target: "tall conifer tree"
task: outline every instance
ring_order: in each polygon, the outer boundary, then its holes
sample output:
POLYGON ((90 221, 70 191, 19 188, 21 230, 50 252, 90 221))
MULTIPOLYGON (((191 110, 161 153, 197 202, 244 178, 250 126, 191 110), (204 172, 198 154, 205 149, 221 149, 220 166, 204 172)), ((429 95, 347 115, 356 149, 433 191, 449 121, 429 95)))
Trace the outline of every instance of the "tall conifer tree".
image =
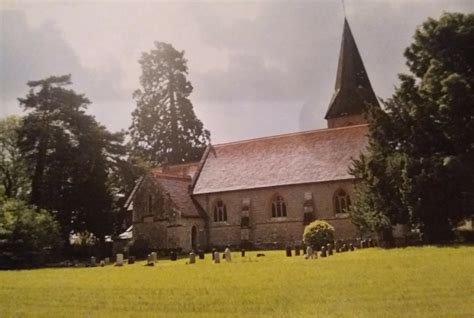
POLYGON ((202 123, 195 115, 192 104, 189 98, 193 88, 191 84, 186 78, 188 70, 184 52, 177 51, 169 43, 155 42, 155 48, 147 53, 143 53, 139 62, 142 69, 140 80, 142 88, 133 92, 137 107, 132 114, 133 120, 130 129, 133 154, 154 165, 165 163, 173 164, 199 160, 210 138, 210 132, 204 129, 202 123))

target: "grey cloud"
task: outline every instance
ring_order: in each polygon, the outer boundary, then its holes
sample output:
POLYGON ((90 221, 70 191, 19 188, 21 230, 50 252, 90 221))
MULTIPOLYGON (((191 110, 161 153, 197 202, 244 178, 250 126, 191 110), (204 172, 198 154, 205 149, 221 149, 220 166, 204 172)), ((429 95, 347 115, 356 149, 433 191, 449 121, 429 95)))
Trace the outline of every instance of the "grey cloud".
POLYGON ((27 91, 26 81, 37 80, 51 75, 72 74, 72 80, 76 91, 84 93, 93 101, 116 99, 123 99, 132 92, 123 92, 119 85, 122 74, 121 70, 113 64, 105 70, 93 70, 82 65, 80 60, 74 51, 63 37, 59 28, 51 22, 47 22, 36 28, 29 26, 24 13, 18 10, 2 10, 0 14, 1 27, 0 46, 0 79, 1 85, 0 98, 5 101, 12 100, 24 95, 27 91))

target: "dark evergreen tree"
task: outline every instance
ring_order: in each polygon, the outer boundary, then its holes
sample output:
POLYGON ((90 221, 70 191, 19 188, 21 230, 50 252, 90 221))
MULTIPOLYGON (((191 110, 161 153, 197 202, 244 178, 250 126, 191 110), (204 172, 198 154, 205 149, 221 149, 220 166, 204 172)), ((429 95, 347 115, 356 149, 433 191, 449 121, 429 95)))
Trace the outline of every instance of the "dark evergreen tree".
POLYGON ((210 138, 210 134, 208 130, 203 129, 203 124, 195 115, 192 104, 188 97, 191 93, 193 88, 191 84, 186 78, 188 71, 183 52, 176 51, 170 44, 155 41, 155 48, 148 53, 143 53, 139 62, 142 69, 142 74, 140 78, 142 89, 135 91, 134 96, 138 107, 132 112, 133 120, 130 130, 133 154, 154 165, 165 163, 173 164, 199 160, 210 138))
POLYGON ((123 133, 111 134, 91 116, 85 113, 89 100, 83 96, 65 88, 70 83, 70 75, 65 75, 27 83, 32 88, 26 98, 19 99, 21 105, 29 112, 24 118, 20 133, 19 146, 32 175, 30 203, 53 212, 61 226, 63 237, 67 244, 70 232, 90 231, 100 239, 112 230, 112 221, 111 217, 113 198, 109 182, 109 176, 114 170, 118 162, 124 160, 123 133))
POLYGON ((416 30, 413 43, 405 52, 408 66, 413 75, 400 75, 401 83, 393 97, 385 103, 385 113, 370 115, 370 153, 356 162, 352 174, 363 179, 358 187, 359 203, 355 206, 353 214, 364 219, 363 215, 376 213, 393 224, 406 221, 419 229, 427 242, 442 242, 452 238, 452 231, 458 222, 474 213, 474 28, 474 14, 445 13, 439 20, 429 19, 416 30))

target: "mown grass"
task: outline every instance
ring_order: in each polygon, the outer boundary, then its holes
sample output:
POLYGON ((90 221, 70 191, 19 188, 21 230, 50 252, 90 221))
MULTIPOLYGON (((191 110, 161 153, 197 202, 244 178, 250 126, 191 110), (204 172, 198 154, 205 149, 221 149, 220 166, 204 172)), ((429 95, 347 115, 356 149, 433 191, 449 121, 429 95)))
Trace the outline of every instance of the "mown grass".
POLYGON ((145 267, 142 262, 122 267, 72 268, 7 271, 0 272, 0 317, 193 317, 431 317, 474 317, 474 246, 456 247, 415 247, 395 250, 367 249, 337 254, 326 259, 306 260, 301 256, 286 258, 283 251, 265 251, 266 257, 257 258, 255 252, 247 252, 245 259, 234 253, 232 263, 212 264, 210 256, 194 265, 185 265, 186 260, 170 261, 160 260, 155 267, 145 267))

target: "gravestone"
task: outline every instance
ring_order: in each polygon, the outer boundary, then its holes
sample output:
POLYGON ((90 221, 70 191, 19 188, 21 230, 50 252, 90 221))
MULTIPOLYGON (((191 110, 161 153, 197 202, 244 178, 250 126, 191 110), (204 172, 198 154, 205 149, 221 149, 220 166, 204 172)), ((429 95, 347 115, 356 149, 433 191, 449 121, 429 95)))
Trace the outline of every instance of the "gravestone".
POLYGON ((369 238, 368 243, 368 247, 374 247, 374 244, 372 238, 369 238))
POLYGON ((360 243, 360 247, 362 250, 365 246, 363 245, 365 245, 365 241, 363 240, 361 240, 360 243))
POLYGON ((296 246, 295 249, 295 256, 300 256, 300 246, 296 246))
POLYGON ((148 254, 147 257, 147 262, 146 266, 154 266, 155 262, 154 263, 152 254, 148 254))
POLYGON ((354 246, 351 242, 349 245, 349 247, 350 251, 354 251, 354 246))
POLYGON ((105 266, 105 261, 103 260, 100 261, 100 266, 103 267, 105 266))
POLYGON ((225 259, 227 262, 231 262, 232 260, 231 251, 229 247, 227 247, 224 252, 225 259))
POLYGON ((128 264, 134 264, 135 262, 135 256, 129 256, 128 260, 128 264))
POLYGON ((327 254, 328 256, 333 255, 333 247, 331 243, 328 243, 326 246, 327 250, 327 254))
POLYGON ((92 256, 91 259, 90 263, 91 267, 95 267, 97 265, 96 262, 96 257, 92 256))
POLYGON ((115 266, 123 266, 123 260, 124 262, 123 254, 116 254, 116 259, 115 266))
POLYGON ((155 262, 153 263, 157 262, 157 254, 156 252, 152 252, 151 254, 150 252, 152 262, 155 262))
POLYGON ((189 255, 189 264, 195 264, 196 262, 196 255, 192 250, 191 253, 189 255))
POLYGON ((241 249, 241 257, 245 257, 245 253, 246 253, 245 249, 241 249))
POLYGON ((176 261, 177 259, 177 253, 175 251, 171 251, 170 254, 170 260, 172 261, 176 261))
POLYGON ((214 261, 215 254, 217 251, 214 247, 212 250, 212 260, 214 261))
POLYGON ((213 258, 214 264, 219 264, 220 262, 220 255, 218 251, 215 251, 213 254, 213 258))
POLYGON ((342 248, 342 252, 347 252, 348 250, 347 245, 345 244, 343 244, 342 248))
POLYGON ((308 259, 313 259, 314 257, 314 252, 312 247, 310 246, 309 245, 306 249, 306 254, 305 258, 308 259))
POLYGON ((107 256, 104 260, 105 265, 111 264, 110 263, 110 258, 108 257, 107 256))
POLYGON ((202 251, 199 251, 199 259, 204 260, 205 259, 205 255, 204 251, 200 250, 202 251))
POLYGON ((326 257, 327 256, 326 247, 322 246, 324 247, 321 247, 321 257, 326 257))
POLYGON ((292 255, 292 250, 290 246, 287 246, 286 249, 286 255, 287 257, 291 257, 292 255))

